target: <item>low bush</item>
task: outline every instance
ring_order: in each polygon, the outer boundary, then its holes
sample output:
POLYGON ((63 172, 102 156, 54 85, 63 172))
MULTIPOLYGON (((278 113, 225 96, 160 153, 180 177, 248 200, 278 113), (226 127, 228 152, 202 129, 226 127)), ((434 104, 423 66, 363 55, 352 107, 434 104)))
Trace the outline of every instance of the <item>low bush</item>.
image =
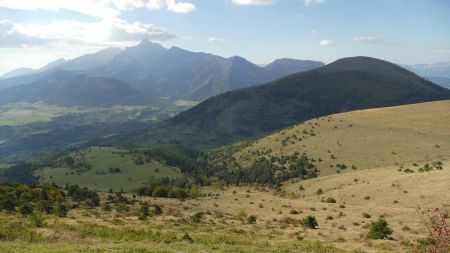
POLYGON ((304 225, 306 228, 315 229, 318 225, 316 218, 313 216, 308 216, 302 220, 303 227, 304 225))
POLYGON ((379 219, 378 221, 372 221, 371 223, 370 230, 368 234, 368 238, 373 239, 390 239, 391 234, 392 236, 393 231, 389 226, 387 221, 383 219, 379 219))

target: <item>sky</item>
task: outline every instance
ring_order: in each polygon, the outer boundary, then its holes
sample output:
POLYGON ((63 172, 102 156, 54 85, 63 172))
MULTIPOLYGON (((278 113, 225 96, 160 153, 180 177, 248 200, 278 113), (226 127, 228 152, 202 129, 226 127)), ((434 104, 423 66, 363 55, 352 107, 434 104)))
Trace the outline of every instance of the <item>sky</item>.
POLYGON ((105 48, 115 46, 124 47, 133 45, 144 39, 158 42, 167 47, 176 46, 193 51, 206 52, 228 57, 239 55, 257 64, 266 64, 278 58, 288 58, 318 60, 328 63, 340 58, 361 55, 379 58, 397 63, 408 64, 450 62, 450 0, 72 0, 0 0, 0 75, 17 68, 24 67, 38 68, 53 60, 61 58, 69 59, 105 48))

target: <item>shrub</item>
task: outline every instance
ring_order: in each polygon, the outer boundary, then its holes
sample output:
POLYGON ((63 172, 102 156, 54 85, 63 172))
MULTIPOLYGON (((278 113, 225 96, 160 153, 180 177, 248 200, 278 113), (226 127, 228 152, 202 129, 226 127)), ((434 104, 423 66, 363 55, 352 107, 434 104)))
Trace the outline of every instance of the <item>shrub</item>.
POLYGON ((188 241, 188 242, 192 243, 193 241, 193 240, 188 233, 185 233, 182 238, 182 240, 188 241))
POLYGON ((146 220, 147 218, 150 214, 149 207, 147 203, 145 203, 141 205, 139 213, 139 220, 146 220))
POLYGON ((313 216, 308 216, 302 220, 303 225, 308 228, 313 229, 315 229, 318 225, 316 218, 313 216))
POLYGON ((255 224, 256 222, 256 217, 255 215, 251 215, 247 217, 247 224, 255 224))
POLYGON ((173 198, 184 199, 189 196, 188 195, 185 190, 181 189, 178 189, 174 188, 170 190, 169 190, 168 194, 168 198, 173 198))
POLYGON ((200 212, 198 212, 193 215, 191 217, 192 222, 196 223, 200 223, 201 221, 202 216, 203 218, 203 214, 200 212))
POLYGON ((336 200, 335 199, 331 197, 326 197, 328 198, 322 198, 321 202, 322 200, 322 202, 331 203, 336 203, 336 200))
POLYGON ((110 204, 106 203, 105 202, 102 206, 102 210, 106 212, 108 212, 112 211, 112 208, 110 204))
POLYGON ((68 213, 69 209, 68 205, 64 203, 58 203, 55 208, 55 213, 60 217, 66 217, 68 213))
POLYGON ((30 220, 32 224, 36 227, 44 227, 46 225, 44 216, 43 216, 42 212, 36 211, 37 212, 33 212, 30 216, 30 220))
POLYGON ((152 207, 153 209, 152 214, 157 215, 161 215, 163 213, 161 207, 159 205, 155 204, 153 204, 152 207))
POLYGON ((448 224, 448 220, 450 217, 450 212, 447 210, 443 210, 436 208, 437 209, 422 211, 422 221, 425 225, 429 233, 429 237, 427 239, 423 239, 420 243, 418 239, 418 241, 422 246, 427 249, 427 252, 431 252, 435 253, 442 252, 450 252, 450 225, 448 224))
POLYGON ((24 203, 26 204, 21 205, 19 208, 20 213, 24 216, 28 216, 28 215, 32 214, 33 210, 33 207, 28 203, 24 203))
POLYGON ((317 195, 319 195, 323 194, 323 191, 320 187, 316 192, 317 195))
POLYGON ((152 193, 152 197, 162 197, 164 198, 168 196, 169 188, 170 187, 160 186, 156 186, 153 191, 152 193))
POLYGON ((242 221, 243 223, 247 218, 248 216, 246 212, 242 210, 237 214, 235 215, 235 219, 238 220, 242 221))
POLYGON ((368 234, 368 237, 371 239, 389 239, 391 234, 393 233, 393 231, 389 226, 387 221, 383 219, 379 219, 379 220, 374 222, 372 221, 371 223, 370 230, 368 234))

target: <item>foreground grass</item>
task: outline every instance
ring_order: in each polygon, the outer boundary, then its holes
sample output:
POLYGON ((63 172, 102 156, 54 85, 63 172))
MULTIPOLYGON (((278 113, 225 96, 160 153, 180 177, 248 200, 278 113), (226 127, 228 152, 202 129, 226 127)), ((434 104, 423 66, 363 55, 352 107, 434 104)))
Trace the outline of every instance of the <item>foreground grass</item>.
POLYGON ((16 242, 9 242, 5 243, 0 243, 0 249, 3 252, 42 252, 55 253, 84 252, 88 253, 95 252, 127 252, 131 253, 154 252, 236 252, 261 252, 262 248, 266 252, 311 252, 324 253, 345 252, 330 246, 325 246, 320 242, 305 243, 291 246, 277 247, 266 245, 261 245, 261 247, 240 245, 226 245, 208 246, 196 244, 179 243, 165 244, 160 244, 156 243, 152 244, 134 243, 133 244, 125 243, 115 244, 107 243, 92 245, 87 245, 60 243, 29 243, 25 244, 16 242))
POLYGON ((324 243, 316 241, 295 241, 271 240, 265 236, 252 233, 235 232, 226 227, 222 228, 212 228, 210 224, 197 225, 180 223, 169 221, 166 226, 156 222, 131 221, 130 224, 119 222, 115 219, 108 220, 104 218, 81 219, 77 220, 53 218, 49 219, 45 228, 34 228, 29 221, 21 217, 9 215, 2 215, 0 222, 0 252, 47 252, 51 253, 62 252, 199 252, 261 252, 262 248, 266 252, 312 252, 335 253, 346 252, 324 243), (99 224, 106 221, 109 225, 99 224), (112 226, 111 222, 117 224, 112 226))

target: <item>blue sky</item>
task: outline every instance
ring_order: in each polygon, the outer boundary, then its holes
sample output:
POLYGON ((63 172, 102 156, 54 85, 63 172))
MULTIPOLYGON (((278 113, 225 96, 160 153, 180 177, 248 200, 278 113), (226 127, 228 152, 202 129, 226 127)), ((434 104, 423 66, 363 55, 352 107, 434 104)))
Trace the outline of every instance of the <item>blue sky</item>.
POLYGON ((213 53, 227 57, 240 55, 256 63, 268 63, 277 58, 286 57, 291 58, 320 60, 327 63, 343 57, 365 55, 405 64, 426 63, 450 61, 450 1, 446 0, 177 0, 79 0, 75 1, 59 0, 0 0, 0 74, 19 67, 39 67, 56 58, 71 58, 111 46, 130 46, 143 39, 158 41, 167 47, 178 46, 189 50, 213 53))

